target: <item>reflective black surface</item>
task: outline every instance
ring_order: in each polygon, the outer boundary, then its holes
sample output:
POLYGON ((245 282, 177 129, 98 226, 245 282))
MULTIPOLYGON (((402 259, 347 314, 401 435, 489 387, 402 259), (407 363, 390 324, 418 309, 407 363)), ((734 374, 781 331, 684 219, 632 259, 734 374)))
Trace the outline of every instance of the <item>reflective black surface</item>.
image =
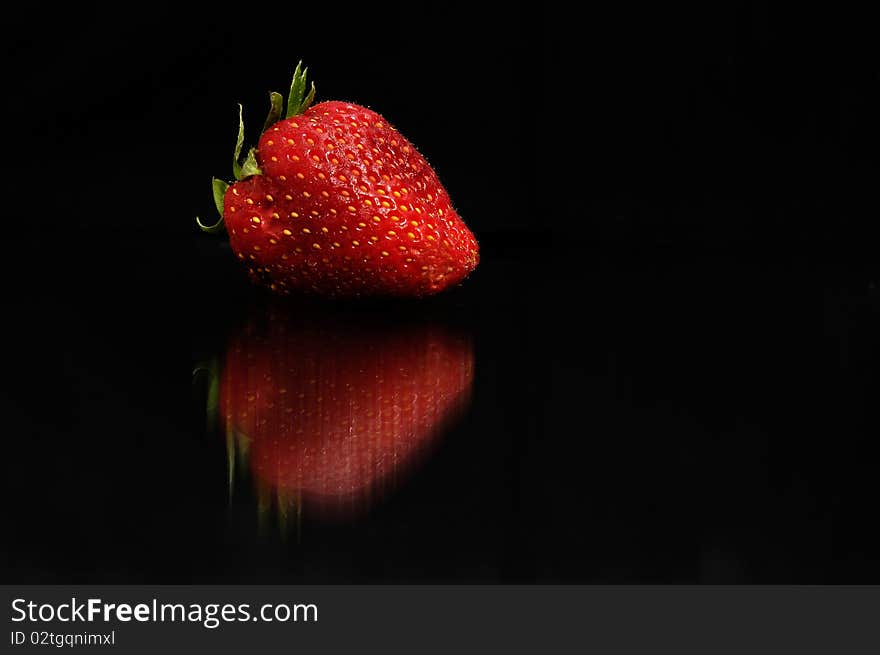
MULTIPOLYGON (((29 319, 7 354, 12 383, 4 394, 7 535, 4 578, 11 581, 292 582, 866 582, 879 578, 872 518, 877 485, 869 452, 878 427, 875 409, 877 287, 863 272, 825 268, 820 261, 760 257, 616 247, 581 250, 534 236, 484 239, 482 266, 462 288, 422 303, 295 304, 279 312, 264 294, 248 286, 225 246, 209 238, 195 241, 194 261, 182 289, 159 242, 142 241, 135 248, 104 242, 116 255, 91 263, 40 297, 11 297, 10 309, 29 319), (310 352, 325 353, 307 365, 326 378, 345 375, 345 343, 366 354, 357 368, 370 376, 400 355, 415 362, 409 374, 468 397, 448 419, 434 407, 441 430, 426 430, 428 409, 385 429, 361 420, 369 442, 391 442, 397 454, 367 456, 343 439, 329 468, 361 467, 369 479, 382 462, 409 460, 400 441, 431 433, 430 447, 385 481, 354 484, 379 490, 353 512, 320 512, 290 488, 281 496, 240 463, 232 489, 226 441, 206 428, 207 380, 190 378, 194 366, 225 354, 243 331, 252 350, 275 344, 272 356, 244 368, 253 383, 266 369, 291 370, 310 352), (82 289, 124 261, 150 273, 111 296, 97 296, 82 289), (436 368, 443 359, 454 362, 456 382, 436 368), (280 346, 269 316, 285 325, 280 346), (428 364, 431 347, 443 354, 428 364)), ((348 382, 340 404, 325 411, 337 431, 360 410, 350 410, 368 391, 362 381, 348 382)), ((413 404, 413 390, 380 385, 374 403, 413 404)))

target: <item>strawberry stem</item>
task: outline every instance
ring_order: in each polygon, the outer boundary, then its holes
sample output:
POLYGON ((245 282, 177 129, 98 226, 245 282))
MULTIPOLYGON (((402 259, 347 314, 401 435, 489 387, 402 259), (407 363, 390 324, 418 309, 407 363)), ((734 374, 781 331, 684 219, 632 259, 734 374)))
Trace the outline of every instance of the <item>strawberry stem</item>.
POLYGON ((315 96, 315 87, 313 81, 310 85, 308 92, 306 92, 307 86, 306 80, 307 68, 301 69, 302 61, 300 61, 295 68, 287 101, 287 109, 285 115, 286 118, 301 114, 310 106, 315 96))

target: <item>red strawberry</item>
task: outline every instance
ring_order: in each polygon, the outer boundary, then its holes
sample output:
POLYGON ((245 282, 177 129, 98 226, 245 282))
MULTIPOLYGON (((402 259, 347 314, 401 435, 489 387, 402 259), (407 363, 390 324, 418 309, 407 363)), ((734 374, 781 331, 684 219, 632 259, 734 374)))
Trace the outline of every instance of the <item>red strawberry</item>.
POLYGON ((252 149, 243 165, 238 164, 243 132, 241 122, 234 163, 237 181, 227 188, 224 182, 215 180, 215 195, 235 254, 247 267, 252 279, 281 294, 304 291, 329 296, 423 296, 439 292, 461 282, 478 264, 478 243, 451 204, 449 196, 425 158, 378 113, 356 104, 332 101, 309 106, 314 95, 314 84, 306 95, 305 71, 296 66, 285 119, 279 121, 282 96, 272 93, 272 109, 257 149, 252 149))
POLYGON ((393 322, 382 316, 308 313, 298 316, 290 309, 275 305, 259 322, 253 321, 229 341, 219 379, 219 411, 229 446, 243 454, 259 489, 276 497, 282 513, 289 502, 314 514, 349 516, 364 510, 416 462, 427 446, 462 408, 470 394, 474 365, 471 345, 468 339, 433 324, 393 322))

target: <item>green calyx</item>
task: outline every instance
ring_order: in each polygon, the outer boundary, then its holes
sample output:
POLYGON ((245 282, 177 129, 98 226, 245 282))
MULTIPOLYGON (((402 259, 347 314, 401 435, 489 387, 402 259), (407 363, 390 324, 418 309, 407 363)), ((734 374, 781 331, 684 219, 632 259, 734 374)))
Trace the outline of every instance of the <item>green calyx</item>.
POLYGON ((297 65, 294 72, 287 101, 287 106, 285 118, 289 118, 301 114, 310 106, 314 99, 315 93, 315 87, 313 81, 311 84, 307 93, 307 85, 306 80, 307 68, 301 69, 301 60, 297 65))
MULTIPOLYGON (((306 78, 307 68, 302 68, 301 60, 295 68, 285 108, 282 95, 274 91, 269 93, 270 108, 262 130, 264 132, 281 118, 283 110, 285 119, 301 114, 312 104, 315 96, 315 87, 313 82, 308 84, 306 78)), ((256 160, 256 151, 254 147, 249 148, 243 161, 241 155, 244 145, 243 107, 239 103, 239 126, 233 156, 232 170, 234 179, 239 181, 255 175, 263 175, 256 160)), ((212 225, 205 225, 199 217, 195 217, 198 227, 204 232, 212 234, 225 232, 223 217, 223 199, 229 183, 217 178, 212 178, 213 197, 220 217, 218 221, 212 225)))
POLYGON ((224 196, 229 184, 222 180, 212 177, 213 198, 220 217, 218 221, 212 225, 205 225, 197 215, 196 219, 197 225, 202 231, 211 234, 216 234, 225 232, 225 225, 223 219, 223 206, 224 196))

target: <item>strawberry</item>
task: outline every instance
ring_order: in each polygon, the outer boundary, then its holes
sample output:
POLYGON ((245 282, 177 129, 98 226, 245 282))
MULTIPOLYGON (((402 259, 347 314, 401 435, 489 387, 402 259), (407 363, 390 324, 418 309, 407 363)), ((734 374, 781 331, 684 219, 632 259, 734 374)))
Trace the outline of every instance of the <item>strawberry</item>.
POLYGON ((258 318, 254 318, 229 340, 217 380, 218 411, 230 451, 229 462, 244 461, 263 496, 276 498, 280 512, 291 506, 324 516, 350 516, 363 511, 417 461, 444 426, 462 410, 472 387, 474 362, 469 339, 432 324, 387 320, 386 316, 326 314, 312 311, 298 315, 292 310, 276 303, 258 318))
POLYGON ((251 279, 280 294, 304 292, 343 297, 375 296, 419 297, 437 293, 461 282, 478 265, 478 242, 454 209, 448 194, 425 158, 378 113, 353 103, 330 101, 313 105, 314 83, 306 94, 306 71, 296 66, 284 120, 280 120, 282 99, 279 93, 270 94, 270 114, 256 148, 239 164, 244 129, 240 111, 239 132, 232 167, 237 181, 230 185, 214 179, 214 194, 222 219, 211 228, 198 223, 205 231, 218 231, 224 225, 236 256, 246 265, 251 279))

